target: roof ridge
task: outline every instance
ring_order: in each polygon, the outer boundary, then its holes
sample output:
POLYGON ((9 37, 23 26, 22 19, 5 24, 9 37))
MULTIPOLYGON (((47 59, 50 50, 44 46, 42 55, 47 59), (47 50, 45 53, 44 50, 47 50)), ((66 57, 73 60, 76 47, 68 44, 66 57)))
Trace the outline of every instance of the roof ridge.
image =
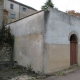
POLYGON ((39 11, 38 11, 25 17, 19 19, 7 24, 7 25, 13 23, 21 20, 25 18, 29 17, 33 15, 41 12, 45 10, 41 10, 39 11))

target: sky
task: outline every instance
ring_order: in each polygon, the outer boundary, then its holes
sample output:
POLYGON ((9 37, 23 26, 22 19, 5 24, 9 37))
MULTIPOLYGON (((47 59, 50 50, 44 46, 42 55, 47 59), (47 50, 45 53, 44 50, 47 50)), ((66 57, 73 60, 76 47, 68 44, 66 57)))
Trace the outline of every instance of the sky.
MULTIPOLYGON (((70 10, 75 10, 76 12, 80 12, 80 0, 52 0, 53 3, 56 8, 58 8, 58 10, 65 11, 63 12, 70 10)), ((27 5, 36 9, 37 10, 41 10, 41 5, 42 7, 47 0, 15 0, 17 1, 27 5)))

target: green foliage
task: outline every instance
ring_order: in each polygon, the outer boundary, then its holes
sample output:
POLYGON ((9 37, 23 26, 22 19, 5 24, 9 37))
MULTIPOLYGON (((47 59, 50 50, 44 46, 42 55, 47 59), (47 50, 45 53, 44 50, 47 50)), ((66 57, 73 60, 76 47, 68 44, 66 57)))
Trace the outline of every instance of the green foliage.
POLYGON ((10 27, 8 27, 8 28, 4 26, 4 23, 2 23, 2 28, 0 30, 0 46, 2 46, 2 48, 5 44, 9 44, 12 48, 13 50, 14 42, 14 37, 10 32, 10 27))
POLYGON ((32 69, 31 65, 27 65, 27 72, 30 73, 33 71, 33 67, 32 69))
POLYGON ((65 75, 65 72, 63 71, 58 71, 60 72, 56 72, 55 75, 56 76, 61 76, 65 75))
POLYGON ((54 5, 51 0, 47 0, 47 2, 40 8, 43 10, 47 10, 49 8, 47 7, 52 7, 53 9, 54 5))

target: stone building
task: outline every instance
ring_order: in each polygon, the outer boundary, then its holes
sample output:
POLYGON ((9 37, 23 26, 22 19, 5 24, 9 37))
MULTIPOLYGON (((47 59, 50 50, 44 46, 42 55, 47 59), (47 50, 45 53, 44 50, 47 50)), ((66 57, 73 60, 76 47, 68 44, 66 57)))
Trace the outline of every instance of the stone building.
POLYGON ((3 19, 5 24, 6 24, 14 21, 24 17, 31 14, 37 12, 35 11, 38 11, 33 8, 23 4, 14 0, 0 0, 0 26, 1 26, 3 19))
POLYGON ((11 33, 15 36, 14 53, 14 61, 15 59, 18 63, 18 64, 26 67, 30 65, 33 69, 34 71, 42 73, 47 74, 58 71, 68 68, 72 65, 76 64, 80 65, 80 18, 75 17, 67 14, 67 13, 62 12, 53 8, 51 8, 46 11, 40 11, 32 15, 26 17, 22 19, 16 21, 8 25, 11 29, 11 33))

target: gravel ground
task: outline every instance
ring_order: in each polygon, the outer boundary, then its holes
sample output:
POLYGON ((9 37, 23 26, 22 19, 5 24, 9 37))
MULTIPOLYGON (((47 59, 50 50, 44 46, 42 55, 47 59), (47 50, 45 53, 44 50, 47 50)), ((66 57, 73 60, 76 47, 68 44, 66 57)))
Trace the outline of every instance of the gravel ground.
MULTIPOLYGON (((21 66, 16 66, 16 67, 8 67, 8 68, 0 69, 0 80, 67 80, 67 78, 65 79, 65 77, 64 77, 65 75, 70 73, 73 72, 73 74, 71 74, 73 76, 75 75, 75 71, 76 71, 76 75, 78 75, 78 77, 80 79, 79 74, 80 74, 80 67, 77 66, 72 66, 72 67, 70 67, 70 68, 59 72, 60 72, 54 73, 55 76, 52 75, 52 76, 49 77, 49 76, 46 78, 46 76, 44 76, 42 77, 42 76, 37 76, 36 74, 33 73, 29 73, 27 69, 21 66), (62 76, 61 79, 60 78, 57 78, 55 79, 55 77, 59 77, 62 76), (76 70, 79 70, 79 71, 76 71, 76 70), (37 77, 35 78, 35 77, 37 77), (63 78, 64 77, 64 79, 63 78), (38 78, 36 79, 36 78, 38 78), (32 77, 33 76, 33 77, 32 77)), ((71 80, 73 80, 73 77, 71 77, 72 79, 71 80)), ((75 79, 74 79, 75 80, 75 79)), ((77 80, 78 80, 78 79, 77 80)))
POLYGON ((26 69, 18 67, 19 68, 10 68, 0 69, 0 80, 36 80, 35 77, 33 77, 29 76, 26 69))

